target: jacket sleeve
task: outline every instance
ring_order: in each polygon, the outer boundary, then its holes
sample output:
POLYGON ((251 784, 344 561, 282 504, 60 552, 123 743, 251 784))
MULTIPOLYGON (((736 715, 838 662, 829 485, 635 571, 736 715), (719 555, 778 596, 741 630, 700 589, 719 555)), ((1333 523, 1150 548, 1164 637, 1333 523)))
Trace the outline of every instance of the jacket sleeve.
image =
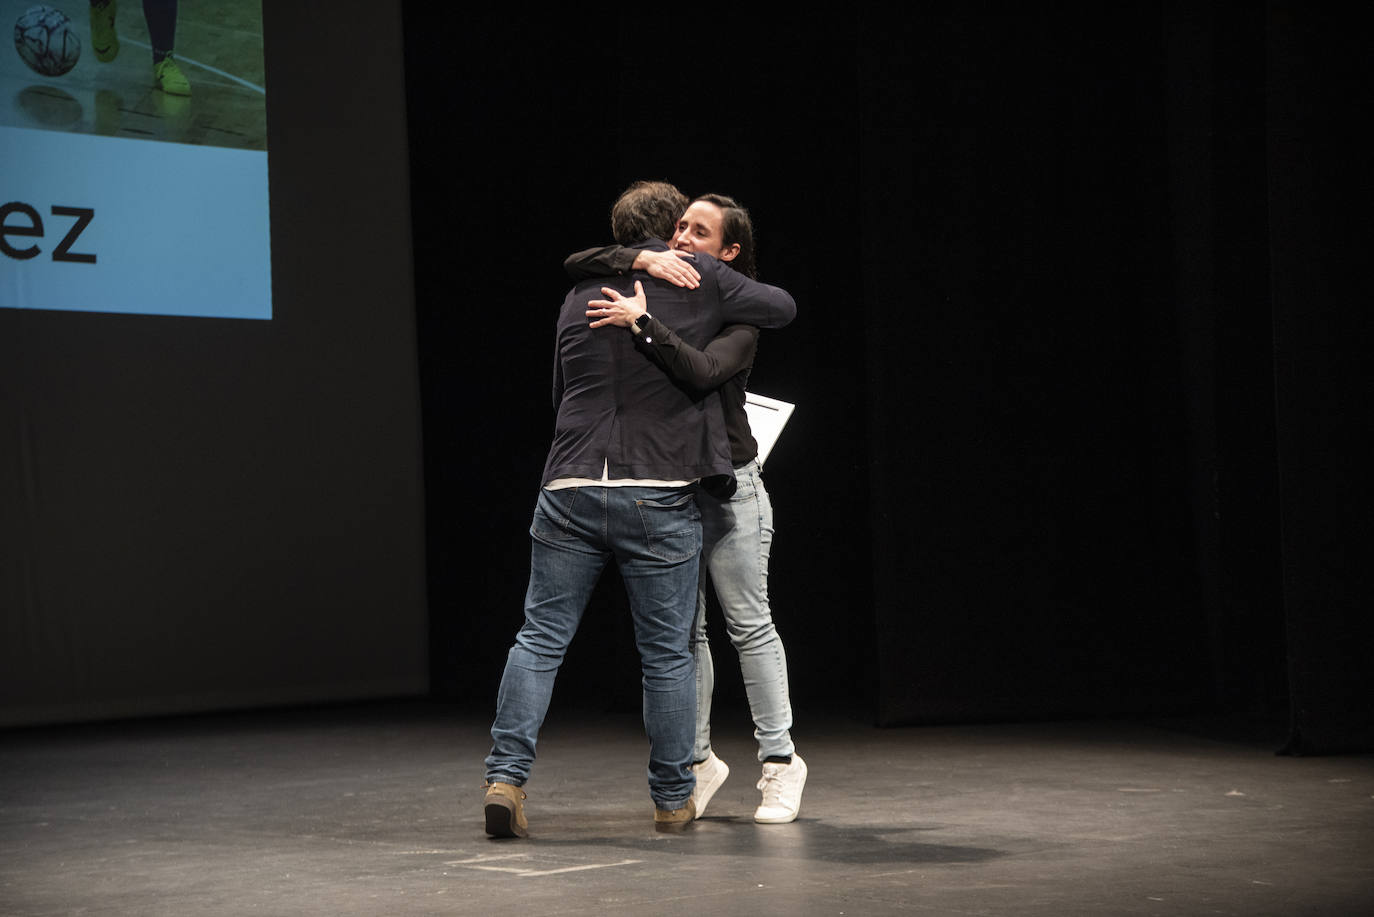
POLYGON ((572 279, 576 280, 624 274, 629 272, 638 253, 637 249, 626 248, 616 244, 578 251, 565 259, 564 266, 565 271, 572 279))
POLYGON ((703 349, 693 348, 651 314, 637 339, 637 346, 649 352, 672 380, 701 392, 711 391, 752 365, 757 346, 758 329, 750 325, 736 324, 727 326, 703 349))
POLYGON ((565 386, 558 344, 556 342, 554 356, 552 398, 553 409, 556 414, 560 408, 565 386))
POLYGON ((745 323, 761 328, 782 328, 795 318, 797 311, 796 303, 790 294, 780 288, 753 280, 718 262, 712 261, 718 283, 723 321, 727 323, 745 323))

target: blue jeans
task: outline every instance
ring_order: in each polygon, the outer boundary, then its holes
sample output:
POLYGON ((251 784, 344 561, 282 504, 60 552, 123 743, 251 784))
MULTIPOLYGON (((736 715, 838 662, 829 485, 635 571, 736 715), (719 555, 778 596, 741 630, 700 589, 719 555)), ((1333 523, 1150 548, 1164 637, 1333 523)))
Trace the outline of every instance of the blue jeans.
POLYGON ((697 725, 694 760, 704 760, 710 752, 710 711, 714 680, 713 665, 706 630, 706 591, 708 582, 714 589, 722 609, 729 638, 737 652, 759 747, 758 759, 791 755, 794 749, 790 734, 792 719, 785 652, 771 616, 768 594, 768 564, 774 528, 772 507, 756 461, 736 468, 737 490, 729 501, 719 501, 704 493, 699 495, 703 526, 703 546, 693 646, 697 669, 697 725))
POLYGON ((491 753, 486 759, 486 779, 523 786, 530 774, 539 730, 548 708, 556 675, 599 576, 610 558, 616 558, 628 595, 642 667, 644 725, 650 741, 648 776, 650 795, 659 808, 679 809, 691 795, 696 780, 690 770, 696 705, 693 657, 689 645, 701 542, 700 515, 692 488, 582 487, 540 492, 531 528, 532 552, 524 622, 509 653, 499 692, 491 753))

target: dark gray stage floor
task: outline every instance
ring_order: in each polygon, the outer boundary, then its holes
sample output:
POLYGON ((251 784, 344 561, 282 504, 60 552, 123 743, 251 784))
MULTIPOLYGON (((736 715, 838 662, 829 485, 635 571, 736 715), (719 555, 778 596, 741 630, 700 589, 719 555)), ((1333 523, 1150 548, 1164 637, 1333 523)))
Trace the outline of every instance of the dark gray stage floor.
POLYGON ((717 723, 717 749, 734 770, 706 817, 684 836, 655 835, 643 775, 646 743, 633 716, 553 713, 529 793, 530 840, 496 842, 485 838, 480 808, 486 717, 418 703, 0 732, 0 914, 272 915, 553 914, 1012 915, 1374 915, 1374 756, 1279 758, 1268 743, 1210 737, 1174 724, 1090 723, 877 729, 842 718, 802 718, 794 734, 811 770, 801 820, 788 826, 757 826, 751 821, 757 775, 747 723, 738 712, 717 723))

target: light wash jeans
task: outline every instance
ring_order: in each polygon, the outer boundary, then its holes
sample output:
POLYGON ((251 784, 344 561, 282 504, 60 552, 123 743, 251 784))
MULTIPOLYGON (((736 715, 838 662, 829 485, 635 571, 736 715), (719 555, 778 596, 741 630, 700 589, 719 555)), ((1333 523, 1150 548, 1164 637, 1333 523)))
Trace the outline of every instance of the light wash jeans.
POLYGON ((736 469, 737 489, 732 498, 723 502, 703 493, 698 496, 704 529, 701 570, 692 646, 696 661, 697 715, 694 760, 704 760, 710 752, 710 709, 715 676, 706 630, 706 591, 709 585, 714 589, 722 609, 729 638, 737 652, 759 746, 758 759, 791 755, 794 749, 790 734, 792 722, 785 651, 771 617, 768 595, 768 564, 774 528, 772 506, 755 460, 736 469))
POLYGON ((540 492, 531 528, 532 554, 524 622, 507 657, 492 728, 493 747, 486 761, 486 779, 523 786, 531 773, 538 733, 546 714, 559 667, 602 570, 615 557, 627 590, 642 667, 644 725, 650 741, 648 776, 650 795, 659 808, 679 809, 691 795, 696 780, 690 769, 695 719, 694 666, 689 644, 701 541, 700 513, 691 488, 585 487, 540 492))

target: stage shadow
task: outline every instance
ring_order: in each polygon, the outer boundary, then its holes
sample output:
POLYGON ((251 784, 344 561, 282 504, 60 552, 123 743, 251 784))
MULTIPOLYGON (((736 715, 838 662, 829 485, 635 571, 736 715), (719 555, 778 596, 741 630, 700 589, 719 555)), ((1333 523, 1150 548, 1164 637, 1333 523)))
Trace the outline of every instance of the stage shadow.
POLYGON ((789 825, 759 825, 747 818, 703 818, 681 835, 655 834, 648 816, 633 819, 619 818, 590 824, 555 816, 543 824, 531 825, 530 847, 545 850, 592 846, 649 853, 664 851, 666 841, 676 853, 701 856, 742 857, 850 865, 934 863, 979 863, 1005 856, 1006 852, 989 848, 917 842, 911 835, 934 828, 833 826, 821 819, 801 818, 789 825))

